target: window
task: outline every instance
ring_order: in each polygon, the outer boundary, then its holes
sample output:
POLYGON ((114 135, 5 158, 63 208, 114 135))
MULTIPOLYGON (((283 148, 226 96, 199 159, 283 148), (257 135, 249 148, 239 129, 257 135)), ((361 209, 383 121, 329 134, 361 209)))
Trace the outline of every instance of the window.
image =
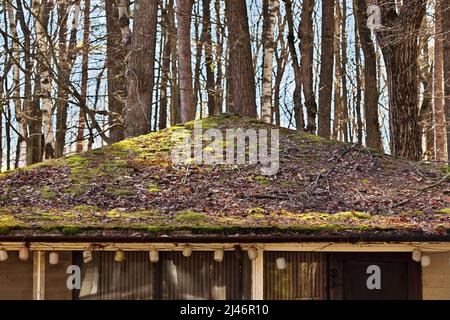
POLYGON ((85 264, 81 260, 81 253, 76 253, 82 267, 81 273, 82 275, 81 288, 75 295, 75 299, 126 300, 162 299, 167 300, 180 299, 200 300, 204 299, 217 300, 224 299, 231 300, 250 299, 251 277, 251 263, 246 256, 239 251, 224 252, 224 260, 219 263, 214 261, 212 252, 193 252, 190 257, 184 257, 181 252, 160 252, 160 259, 158 263, 151 263, 147 252, 125 252, 125 259, 122 263, 114 262, 114 252, 95 252, 93 261, 85 264))
POLYGON ((270 300, 318 300, 327 299, 327 267, 326 254, 320 253, 298 252, 264 252, 264 298, 270 300), (285 268, 280 270, 277 264, 277 259, 284 259, 285 263, 285 268))

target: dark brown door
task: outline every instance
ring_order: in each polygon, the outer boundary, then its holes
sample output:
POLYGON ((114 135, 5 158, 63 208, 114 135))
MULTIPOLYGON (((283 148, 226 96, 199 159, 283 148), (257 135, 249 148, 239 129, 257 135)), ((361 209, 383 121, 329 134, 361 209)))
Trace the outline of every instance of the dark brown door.
POLYGON ((335 299, 354 300, 408 300, 421 299, 420 270, 420 264, 413 261, 410 253, 366 253, 362 254, 335 254, 331 255, 330 281, 330 290, 331 298, 335 299))

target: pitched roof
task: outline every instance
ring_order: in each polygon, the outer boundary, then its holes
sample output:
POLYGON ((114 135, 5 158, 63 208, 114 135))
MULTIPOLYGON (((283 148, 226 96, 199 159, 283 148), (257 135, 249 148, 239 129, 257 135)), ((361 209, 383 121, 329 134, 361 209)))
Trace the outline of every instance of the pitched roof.
MULTIPOLYGON (((195 161, 185 165, 178 166, 171 162, 171 151, 174 146, 173 133, 181 129, 193 134, 193 122, 128 140, 110 146, 6 173, 0 174, 0 239, 51 237, 63 237, 82 240, 93 236, 130 238, 205 237, 259 237, 266 239, 289 237, 314 239, 333 238, 337 241, 351 237, 390 239, 397 237, 450 238, 450 185, 447 177, 448 167, 436 164, 415 163, 356 146, 322 139, 316 136, 280 128, 280 168, 275 176, 261 176, 260 165, 196 165, 195 161)), ((224 130, 229 128, 258 129, 276 128, 257 121, 230 116, 200 120, 203 127, 224 130)))

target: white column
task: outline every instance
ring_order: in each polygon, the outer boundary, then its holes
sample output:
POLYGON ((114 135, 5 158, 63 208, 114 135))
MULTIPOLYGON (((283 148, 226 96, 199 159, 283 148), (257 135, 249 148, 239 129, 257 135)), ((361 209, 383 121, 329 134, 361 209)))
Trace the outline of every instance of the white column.
POLYGON ((264 276, 263 272, 264 266, 264 260, 263 255, 264 251, 262 248, 258 248, 258 255, 256 259, 252 261, 252 300, 263 300, 264 298, 264 276))
POLYGON ((45 251, 39 250, 33 252, 33 300, 45 300, 45 251))

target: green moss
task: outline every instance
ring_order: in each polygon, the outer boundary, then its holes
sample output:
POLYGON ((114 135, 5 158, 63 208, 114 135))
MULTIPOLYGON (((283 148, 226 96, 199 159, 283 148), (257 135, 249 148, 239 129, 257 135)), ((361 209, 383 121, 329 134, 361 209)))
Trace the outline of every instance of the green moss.
POLYGON ((441 167, 441 172, 444 174, 449 174, 450 172, 450 166, 446 165, 441 167))
POLYGON ((28 220, 34 220, 38 222, 41 221, 57 221, 62 220, 62 217, 55 214, 46 213, 44 214, 39 214, 27 215, 21 216, 21 219, 28 220))
POLYGON ((280 183, 280 187, 283 188, 288 188, 292 186, 294 184, 290 181, 281 181, 280 183))
POLYGON ((67 236, 68 235, 73 235, 81 232, 81 231, 80 227, 76 226, 65 226, 61 228, 61 232, 62 234, 67 236))
POLYGON ((91 162, 91 160, 82 155, 75 155, 68 157, 65 162, 68 166, 74 169, 81 169, 89 166, 91 162))
POLYGON ((3 214, 1 209, 0 214, 0 233, 5 234, 9 233, 9 231, 15 229, 13 230, 21 229, 25 227, 25 225, 21 220, 20 222, 17 218, 10 214, 4 213, 3 214))
POLYGON ((204 221, 208 220, 208 217, 204 214, 191 211, 181 211, 175 216, 174 220, 178 222, 195 222, 204 221))
POLYGON ((445 208, 437 210, 436 209, 436 213, 447 215, 450 215, 450 208, 445 208))
POLYGON ((255 214, 253 214, 248 216, 248 218, 258 220, 266 218, 267 216, 263 214, 259 213, 255 214))
POLYGON ((249 214, 262 214, 267 212, 266 209, 262 208, 258 208, 259 207, 255 208, 251 208, 246 210, 246 213, 249 214))
POLYGON ((362 184, 368 184, 369 182, 369 180, 367 179, 362 179, 360 180, 362 184))
POLYGON ((134 196, 135 194, 136 193, 131 190, 127 189, 113 189, 108 191, 110 192, 116 196, 121 197, 123 197, 134 196))
POLYGON ((151 193, 158 193, 162 191, 161 187, 156 184, 150 184, 147 186, 147 190, 151 193))
POLYGON ((262 176, 256 176, 255 178, 254 176, 254 181, 259 184, 262 185, 268 185, 270 184, 270 180, 266 177, 262 176))
POLYGON ((324 139, 319 136, 307 133, 302 133, 302 137, 307 139, 311 141, 317 143, 322 142, 326 139, 324 139))
POLYGON ((410 211, 402 212, 401 215, 410 216, 423 216, 426 214, 422 211, 418 210, 414 211, 410 211))
POLYGON ((44 186, 41 190, 41 196, 42 198, 47 200, 51 200, 56 198, 56 196, 55 192, 52 191, 49 186, 44 186))
POLYGON ((85 205, 79 205, 74 207, 73 206, 73 210, 80 213, 93 213, 99 211, 99 208, 97 206, 85 205))
POLYGON ((341 220, 356 219, 363 220, 370 219, 371 217, 369 214, 355 211, 350 211, 352 212, 341 212, 334 215, 332 215, 332 218, 337 220, 341 220))

